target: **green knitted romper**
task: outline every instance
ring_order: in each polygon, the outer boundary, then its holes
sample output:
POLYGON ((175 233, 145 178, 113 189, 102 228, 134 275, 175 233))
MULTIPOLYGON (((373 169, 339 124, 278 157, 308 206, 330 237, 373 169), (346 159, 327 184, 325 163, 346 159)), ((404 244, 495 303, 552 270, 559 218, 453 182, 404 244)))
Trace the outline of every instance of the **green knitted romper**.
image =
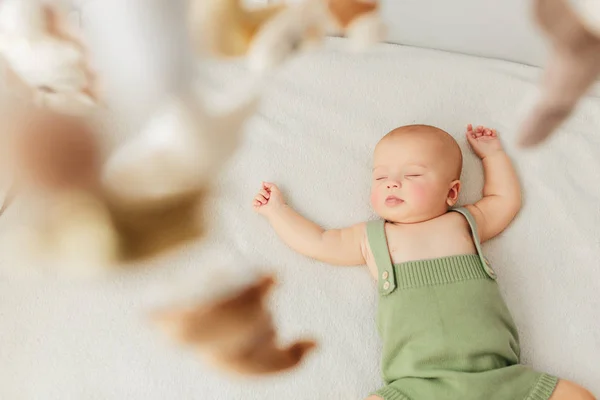
POLYGON ((499 290, 495 274, 483 256, 474 218, 465 207, 450 210, 462 214, 469 223, 478 254, 459 255, 433 259, 413 261, 392 265, 385 233, 385 220, 370 221, 367 226, 368 240, 377 265, 379 298, 377 324, 383 343, 382 366, 383 378, 387 386, 373 394, 388 400, 548 400, 557 384, 557 378, 531 369, 520 364, 520 350, 517 329, 499 290))

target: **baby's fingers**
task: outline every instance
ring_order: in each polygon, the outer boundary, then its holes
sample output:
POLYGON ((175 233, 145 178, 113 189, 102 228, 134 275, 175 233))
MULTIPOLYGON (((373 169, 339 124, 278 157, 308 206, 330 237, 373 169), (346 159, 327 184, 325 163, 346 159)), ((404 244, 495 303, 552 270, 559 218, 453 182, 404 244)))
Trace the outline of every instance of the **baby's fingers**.
POLYGON ((266 199, 269 199, 270 197, 270 193, 265 189, 261 189, 259 193, 261 195, 266 199))
POLYGON ((256 202, 254 203, 258 202, 258 205, 263 205, 267 204, 268 200, 262 195, 260 194, 256 196, 254 201, 256 202))
POLYGON ((269 192, 274 192, 272 191, 278 192, 279 190, 279 189, 275 184, 268 182, 263 182, 263 189, 267 190, 269 192))

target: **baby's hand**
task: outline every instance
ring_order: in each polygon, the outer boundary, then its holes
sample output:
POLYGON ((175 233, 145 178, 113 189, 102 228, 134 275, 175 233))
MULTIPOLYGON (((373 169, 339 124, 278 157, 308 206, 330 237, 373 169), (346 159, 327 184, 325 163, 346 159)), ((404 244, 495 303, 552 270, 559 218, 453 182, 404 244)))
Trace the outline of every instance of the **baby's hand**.
POLYGON ((503 151, 501 142, 498 138, 496 130, 483 127, 484 126, 478 126, 475 130, 470 123, 468 124, 466 133, 468 141, 476 154, 482 159, 483 159, 495 153, 503 151))
POLYGON ((272 183, 262 182, 262 188, 259 192, 255 197, 253 202, 253 206, 255 211, 262 215, 268 215, 274 210, 286 204, 281 193, 278 187, 272 183))

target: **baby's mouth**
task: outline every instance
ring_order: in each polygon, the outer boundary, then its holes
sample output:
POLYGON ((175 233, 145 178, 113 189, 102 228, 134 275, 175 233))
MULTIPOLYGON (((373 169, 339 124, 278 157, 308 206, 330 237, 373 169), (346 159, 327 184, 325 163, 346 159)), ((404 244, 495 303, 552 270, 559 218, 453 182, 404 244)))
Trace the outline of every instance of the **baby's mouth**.
POLYGON ((400 205, 405 202, 402 199, 392 195, 391 195, 386 198, 385 203, 388 206, 395 206, 400 205))

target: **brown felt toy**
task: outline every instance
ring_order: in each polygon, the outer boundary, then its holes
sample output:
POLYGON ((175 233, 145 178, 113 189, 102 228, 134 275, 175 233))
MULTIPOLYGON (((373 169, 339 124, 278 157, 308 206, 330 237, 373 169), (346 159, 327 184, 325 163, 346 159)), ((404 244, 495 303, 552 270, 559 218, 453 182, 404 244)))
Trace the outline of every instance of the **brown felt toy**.
POLYGON ((270 374, 285 371, 297 366, 317 344, 312 341, 300 341, 281 348, 277 342, 277 337, 271 314, 266 306, 267 297, 274 283, 273 277, 264 277, 235 294, 211 303, 169 308, 154 313, 153 318, 164 330, 176 340, 195 349, 215 367, 230 373, 245 375, 270 374))

